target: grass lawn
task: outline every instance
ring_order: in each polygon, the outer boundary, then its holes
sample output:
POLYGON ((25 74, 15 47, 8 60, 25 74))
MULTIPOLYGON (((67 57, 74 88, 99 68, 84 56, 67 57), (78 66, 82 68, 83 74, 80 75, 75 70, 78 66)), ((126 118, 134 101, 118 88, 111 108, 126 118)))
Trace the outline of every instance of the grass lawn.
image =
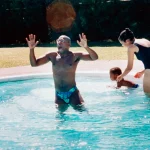
MULTIPOLYGON (((0 68, 6 68, 19 66, 23 66, 30 65, 29 60, 29 48, 27 47, 17 47, 13 48, 0 48, 0 68)), ((99 57, 99 60, 125 60, 127 59, 127 55, 126 48, 122 47, 91 47, 92 49, 96 51, 99 57)), ((57 51, 57 48, 55 47, 39 47, 35 48, 35 55, 38 57, 43 55, 48 52, 53 51, 57 51)), ((87 52, 83 49, 85 48, 77 47, 71 47, 70 50, 74 52, 87 52)))

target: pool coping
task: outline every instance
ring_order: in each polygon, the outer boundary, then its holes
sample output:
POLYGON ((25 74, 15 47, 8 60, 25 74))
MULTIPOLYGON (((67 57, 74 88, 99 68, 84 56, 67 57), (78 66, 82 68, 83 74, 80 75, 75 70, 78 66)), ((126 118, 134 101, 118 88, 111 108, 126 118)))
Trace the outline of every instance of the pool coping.
MULTIPOLYGON (((48 77, 53 75, 52 71, 52 67, 51 63, 48 63, 48 64, 41 66, 37 67, 25 66, 16 67, 8 68, 1 68, 0 71, 0 82, 14 81, 19 80, 24 80, 36 78, 43 78, 48 77)), ((102 76, 102 75, 106 77, 106 76, 109 77, 109 69, 112 67, 118 66, 119 67, 123 70, 126 66, 127 60, 110 60, 112 61, 104 60, 100 60, 96 61, 89 62, 81 61, 79 64, 77 68, 76 75, 83 74, 81 75, 96 76, 102 76)), ((141 71, 143 67, 143 65, 140 61, 136 60, 135 59, 135 64, 133 70, 124 78, 129 78, 135 81, 142 80, 142 78, 140 79, 136 79, 133 77, 137 71, 141 71)))
MULTIPOLYGON (((6 82, 10 82, 23 80, 38 79, 52 78, 53 74, 51 73, 34 73, 36 74, 32 73, 34 74, 30 74, 14 75, 2 77, 0 77, 0 83, 6 82)), ((106 71, 92 72, 94 71, 78 71, 76 74, 76 78, 77 76, 90 77, 97 77, 100 79, 98 80, 102 80, 105 76, 105 78, 109 78, 108 72, 106 71)), ((128 75, 128 79, 132 81, 140 84, 141 82, 142 84, 143 78, 139 79, 137 79, 133 77, 134 73, 132 71, 132 74, 128 75)))

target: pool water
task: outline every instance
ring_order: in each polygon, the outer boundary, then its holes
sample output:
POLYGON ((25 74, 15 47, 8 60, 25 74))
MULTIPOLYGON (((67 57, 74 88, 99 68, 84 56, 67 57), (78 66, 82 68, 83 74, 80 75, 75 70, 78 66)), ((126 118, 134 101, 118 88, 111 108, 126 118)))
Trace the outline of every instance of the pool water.
POLYGON ((71 107, 61 115, 56 109, 54 103, 54 84, 52 78, 24 80, 20 81, 0 83, 0 150, 10 149, 19 150, 24 150, 28 149, 37 150, 67 150, 98 150, 103 149, 114 150, 112 149, 146 150, 150 149, 150 98, 147 97, 142 90, 142 85, 137 89, 129 89, 125 88, 117 89, 109 88, 107 87, 113 83, 107 78, 77 76, 77 85, 85 101, 85 106, 88 111, 78 112, 71 107))

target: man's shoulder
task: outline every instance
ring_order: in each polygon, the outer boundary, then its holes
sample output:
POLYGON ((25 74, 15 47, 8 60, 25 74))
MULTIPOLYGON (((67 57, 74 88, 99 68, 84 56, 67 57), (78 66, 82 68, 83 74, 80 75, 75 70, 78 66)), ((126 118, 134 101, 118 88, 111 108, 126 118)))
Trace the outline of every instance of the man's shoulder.
POLYGON ((56 52, 47 52, 46 55, 49 56, 57 56, 58 53, 56 52))

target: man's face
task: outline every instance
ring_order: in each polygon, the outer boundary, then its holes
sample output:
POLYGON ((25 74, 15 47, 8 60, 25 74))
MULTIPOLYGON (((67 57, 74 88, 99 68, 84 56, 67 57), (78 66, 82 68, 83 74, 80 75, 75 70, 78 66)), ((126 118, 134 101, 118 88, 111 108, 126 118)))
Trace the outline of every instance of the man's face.
POLYGON ((67 50, 69 50, 70 44, 69 40, 64 37, 60 37, 56 40, 58 49, 59 52, 63 52, 67 50))

